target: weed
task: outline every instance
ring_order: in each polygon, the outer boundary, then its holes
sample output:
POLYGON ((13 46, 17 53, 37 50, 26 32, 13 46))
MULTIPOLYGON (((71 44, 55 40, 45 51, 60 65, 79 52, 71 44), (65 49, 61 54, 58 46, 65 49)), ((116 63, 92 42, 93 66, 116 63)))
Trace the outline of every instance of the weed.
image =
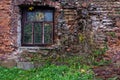
POLYGON ((107 32, 108 35, 114 38, 116 37, 115 32, 107 32))

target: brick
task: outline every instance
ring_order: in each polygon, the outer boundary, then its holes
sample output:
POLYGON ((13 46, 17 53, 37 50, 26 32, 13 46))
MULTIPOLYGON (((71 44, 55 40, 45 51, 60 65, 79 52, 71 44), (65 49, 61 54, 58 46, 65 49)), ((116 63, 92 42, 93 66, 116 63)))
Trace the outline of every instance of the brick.
MULTIPOLYGON (((14 43, 14 45, 17 45, 17 31, 18 21, 18 17, 20 13, 19 14, 19 9, 18 5, 32 5, 34 4, 33 0, 14 0, 14 2, 15 3, 11 3, 13 0, 0 0, 0 54, 8 53, 12 53, 15 49, 11 45, 11 43, 14 43)), ((114 16, 119 15, 120 17, 120 1, 116 0, 92 0, 89 2, 83 2, 86 0, 77 0, 80 1, 80 9, 85 8, 87 8, 89 3, 91 3, 92 7, 95 7, 92 10, 88 11, 90 13, 89 16, 95 16, 95 18, 91 19, 92 24, 95 23, 95 26, 93 26, 99 30, 100 25, 101 26, 103 27, 100 30, 101 33, 102 31, 104 32, 100 34, 104 34, 105 30, 107 33, 107 28, 113 29, 112 27, 116 26, 120 28, 120 21, 118 20, 114 21, 110 18, 113 17, 114 19, 114 16), (115 22, 115 26, 114 24, 115 22)), ((55 27, 56 31, 55 38, 56 39, 58 38, 57 34, 57 30, 59 22, 61 22, 58 20, 60 12, 63 10, 64 12, 63 18, 65 18, 65 21, 64 20, 60 20, 64 22, 66 22, 67 26, 70 26, 71 28, 71 33, 73 28, 72 24, 73 25, 74 24, 77 13, 76 9, 72 8, 71 10, 71 6, 73 5, 68 4, 69 5, 65 8, 62 7, 60 2, 53 2, 50 0, 46 0, 48 2, 46 2, 43 0, 45 2, 40 3, 35 3, 35 5, 48 5, 56 8, 55 17, 55 27)), ((100 36, 95 39, 98 40, 98 43, 104 43, 104 39, 100 36)), ((94 33, 96 37, 99 32, 96 33, 94 33)), ((117 33, 117 37, 120 37, 120 35, 117 33)), ((81 13, 77 15, 81 15, 81 13)), ((120 32, 120 29, 119 31, 116 32, 119 32, 120 32)), ((54 41, 57 42, 57 41, 58 40, 54 41)), ((72 3, 74 3, 73 1, 72 3)), ((87 16, 86 14, 85 16, 87 16)), ((74 5, 75 7, 75 4, 74 5)))
POLYGON ((120 28, 120 21, 117 21, 116 24, 116 26, 120 28))

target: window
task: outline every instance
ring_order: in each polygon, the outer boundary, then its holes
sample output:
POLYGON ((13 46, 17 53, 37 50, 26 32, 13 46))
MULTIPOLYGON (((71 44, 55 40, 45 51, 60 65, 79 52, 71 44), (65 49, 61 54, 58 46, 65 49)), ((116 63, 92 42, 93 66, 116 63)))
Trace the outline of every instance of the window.
POLYGON ((53 31, 54 27, 53 29, 54 24, 53 26, 54 22, 53 24, 54 20, 53 21, 54 17, 53 19, 54 10, 52 9, 48 9, 50 8, 44 9, 37 8, 33 10, 28 10, 24 9, 23 11, 22 24, 23 22, 22 27, 22 45, 29 45, 33 46, 42 45, 49 45, 53 43, 53 35, 54 29, 53 31))

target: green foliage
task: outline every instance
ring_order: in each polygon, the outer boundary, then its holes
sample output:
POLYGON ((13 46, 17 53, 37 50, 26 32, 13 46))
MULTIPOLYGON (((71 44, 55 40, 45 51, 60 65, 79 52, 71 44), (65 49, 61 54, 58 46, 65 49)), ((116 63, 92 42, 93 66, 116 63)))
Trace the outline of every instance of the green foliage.
POLYGON ((0 80, 93 80, 94 76, 92 71, 88 66, 84 65, 79 67, 81 68, 75 68, 64 65, 60 66, 52 65, 45 65, 45 66, 40 68, 29 70, 27 71, 15 68, 9 69, 1 67, 0 68, 0 80))
POLYGON ((114 39, 116 37, 115 32, 107 32, 108 35, 113 37, 114 39))
POLYGON ((39 62, 37 63, 42 62, 43 62, 47 64, 43 66, 35 69, 24 71, 26 70, 23 70, 15 68, 9 69, 1 67, 0 68, 0 80, 93 80, 95 77, 90 65, 88 67, 87 62, 88 60, 83 56, 63 56, 65 57, 59 56, 58 58, 54 58, 50 56, 48 57, 43 57, 38 53, 26 53, 25 51, 25 54, 22 54, 22 57, 27 58, 28 61, 39 62), (53 65, 54 64, 56 65, 53 65))
MULTIPOLYGON (((37 63, 42 62, 43 62, 47 64, 48 65, 43 66, 43 67, 28 71, 30 73, 27 73, 27 71, 22 70, 18 70, 18 72, 21 71, 20 72, 25 75, 23 75, 22 74, 23 78, 19 77, 21 74, 17 73, 16 74, 18 78, 16 79, 13 75, 13 79, 12 80, 21 80, 24 78, 26 79, 27 80, 96 80, 94 79, 98 80, 94 77, 94 74, 91 69, 94 66, 101 66, 106 65, 110 63, 111 62, 103 59, 102 60, 102 55, 104 55, 104 54, 108 48, 107 47, 106 45, 104 48, 95 50, 94 49, 93 53, 84 54, 71 56, 72 55, 64 55, 66 54, 62 55, 58 54, 57 53, 53 51, 54 52, 51 52, 55 54, 50 54, 46 56, 42 56, 42 54, 40 53, 27 53, 26 55, 26 51, 22 56, 22 57, 27 58, 28 61, 39 62, 37 63)), ((8 77, 9 76, 4 76, 6 77, 2 79, 8 78, 7 80, 10 80, 12 79, 8 77)), ((7 74, 11 73, 7 68, 8 72, 7 74)), ((2 74, 1 72, 0 74, 2 74)))
POLYGON ((103 57, 103 56, 108 49, 108 48, 105 44, 105 47, 100 49, 94 50, 92 54, 90 55, 92 64, 95 66, 99 66, 106 65, 110 64, 112 62, 109 60, 105 60, 103 57))
POLYGON ((97 66, 106 65, 110 63, 110 61, 107 61, 103 59, 101 59, 98 61, 97 62, 97 58, 101 58, 101 57, 105 52, 107 49, 107 47, 106 47, 102 49, 96 50, 91 54, 85 54, 78 56, 79 55, 75 56, 55 56, 56 58, 50 56, 42 57, 41 54, 37 53, 27 53, 26 55, 26 53, 21 56, 27 58, 28 61, 39 62, 37 63, 42 62, 46 63, 46 65, 42 66, 42 67, 30 70, 27 71, 15 68, 9 69, 4 68, 0 67, 0 80, 99 80, 97 79, 96 79, 94 74, 91 68, 94 66, 97 66))
POLYGON ((83 64, 89 64, 91 66, 101 66, 110 64, 112 62, 109 60, 105 60, 103 57, 105 53, 108 49, 106 45, 106 43, 104 48, 96 49, 91 53, 85 54, 84 54, 81 56, 79 56, 79 61, 83 64))
POLYGON ((108 49, 108 48, 105 44, 105 47, 100 49, 94 50, 93 53, 94 56, 99 56, 105 54, 105 53, 108 49))
POLYGON ((99 61, 94 61, 93 65, 97 66, 101 66, 110 64, 112 62, 109 60, 105 60, 103 59, 99 61))
POLYGON ((119 80, 119 78, 117 77, 112 77, 114 78, 110 78, 107 80, 119 80))

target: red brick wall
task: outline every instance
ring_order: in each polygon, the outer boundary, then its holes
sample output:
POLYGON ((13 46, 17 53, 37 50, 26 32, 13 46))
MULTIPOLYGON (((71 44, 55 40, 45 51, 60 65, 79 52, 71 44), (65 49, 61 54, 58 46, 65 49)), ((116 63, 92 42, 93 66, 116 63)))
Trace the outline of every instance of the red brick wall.
POLYGON ((10 17, 11 19, 10 12, 10 8, 11 0, 1 0, 0 3, 0 54, 8 53, 12 51, 13 49, 11 47, 10 33, 10 26, 11 28, 10 23, 10 17))
MULTIPOLYGON (((18 5, 25 4, 33 4, 32 0, 26 0, 26 3, 25 0, 14 0, 14 3, 13 1, 12 3, 13 0, 0 0, 0 54, 9 53, 11 53, 17 46, 16 47, 17 43, 17 33, 18 19, 17 19, 19 12, 18 5)), ((90 1, 88 0, 87 4, 92 4, 96 7, 97 7, 98 10, 92 11, 93 15, 90 16, 96 15, 96 17, 101 18, 100 20, 104 19, 103 18, 103 16, 101 17, 97 15, 97 12, 101 14, 102 15, 103 15, 107 13, 107 17, 109 17, 113 19, 115 19, 110 23, 115 24, 115 23, 119 24, 118 20, 117 22, 115 21, 116 19, 116 15, 118 19, 118 16, 120 16, 120 0, 90 0, 90 1)), ((60 4, 56 2, 49 2, 49 0, 45 0, 48 2, 41 4, 44 5, 49 5, 54 7, 58 9, 61 8, 60 4)), ((72 20, 71 22, 73 22, 73 20, 71 18, 72 16, 74 19, 74 16, 69 15, 71 16, 66 15, 67 13, 65 13, 65 21, 66 20, 68 24, 72 24, 69 22, 71 21, 66 19, 70 19, 72 20)), ((58 17, 59 11, 55 14, 56 18, 58 17)), ((81 1, 80 5, 81 4, 85 1, 87 0, 81 0, 81 1)), ((114 25, 111 27, 115 27, 117 26, 118 28, 118 25, 114 25)), ((71 14, 72 10, 71 12, 69 11, 68 13, 71 14)), ((72 14, 75 15, 75 13, 72 14)), ((56 24, 58 23, 56 22, 55 22, 56 24)), ((55 20, 57 21, 57 19, 55 20)))

